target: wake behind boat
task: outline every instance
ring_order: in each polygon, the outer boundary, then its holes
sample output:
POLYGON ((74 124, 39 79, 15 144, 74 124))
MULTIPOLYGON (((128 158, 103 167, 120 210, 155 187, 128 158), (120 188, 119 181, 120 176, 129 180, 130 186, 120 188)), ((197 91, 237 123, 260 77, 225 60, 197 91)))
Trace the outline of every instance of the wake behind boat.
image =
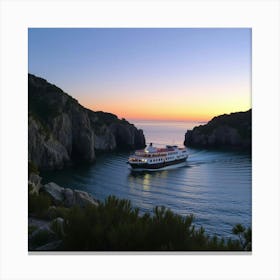
POLYGON ((187 153, 186 148, 179 148, 178 146, 174 146, 168 145, 164 148, 160 148, 154 147, 151 142, 150 145, 143 150, 137 150, 134 155, 131 155, 128 160, 128 162, 133 170, 141 171, 144 170, 153 170, 166 169, 170 167, 178 167, 183 165, 188 157, 187 153))

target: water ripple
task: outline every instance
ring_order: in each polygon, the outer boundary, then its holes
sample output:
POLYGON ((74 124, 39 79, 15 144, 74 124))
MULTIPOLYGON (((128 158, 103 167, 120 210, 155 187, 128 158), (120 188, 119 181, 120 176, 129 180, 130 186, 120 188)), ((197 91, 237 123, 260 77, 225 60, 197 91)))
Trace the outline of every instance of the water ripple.
POLYGON ((182 215, 187 215, 191 213, 195 215, 195 225, 203 225, 207 233, 212 234, 217 233, 221 236, 226 237, 231 236, 231 229, 237 222, 247 226, 251 226, 251 158, 247 155, 223 152, 191 150, 186 166, 176 169, 166 171, 134 173, 129 170, 126 163, 129 153, 121 153, 100 156, 95 165, 53 172, 44 173, 45 181, 53 181, 63 186, 87 191, 91 193, 98 199, 103 200, 109 195, 115 195, 121 198, 126 198, 131 200, 134 206, 139 207, 141 212, 149 212, 157 205, 163 205, 182 215))

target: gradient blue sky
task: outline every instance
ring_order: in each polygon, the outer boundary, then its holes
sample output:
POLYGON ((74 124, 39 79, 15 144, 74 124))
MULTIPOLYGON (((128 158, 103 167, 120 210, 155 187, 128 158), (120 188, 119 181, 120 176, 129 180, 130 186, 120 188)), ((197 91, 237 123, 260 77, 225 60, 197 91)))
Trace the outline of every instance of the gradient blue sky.
POLYGON ((230 28, 219 29, 207 28, 182 28, 178 29, 152 28, 123 29, 119 28, 82 29, 54 28, 30 28, 28 34, 28 72, 46 79, 77 99, 84 106, 93 110, 109 111, 127 119, 147 119, 208 120, 218 114, 247 110, 251 107, 251 29, 245 28, 234 29, 230 28))

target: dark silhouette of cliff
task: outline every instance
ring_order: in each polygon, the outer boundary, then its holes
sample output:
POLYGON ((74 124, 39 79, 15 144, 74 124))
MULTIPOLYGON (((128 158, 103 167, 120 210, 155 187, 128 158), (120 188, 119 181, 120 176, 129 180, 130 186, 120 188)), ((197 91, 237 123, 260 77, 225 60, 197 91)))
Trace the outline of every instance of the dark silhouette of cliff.
POLYGON ((76 100, 56 86, 47 82, 46 80, 30 74, 28 76, 28 159, 40 169, 59 169, 76 162, 94 162, 96 155, 96 151, 112 151, 118 149, 135 149, 145 147, 145 138, 142 130, 138 130, 135 126, 123 119, 121 121, 117 116, 110 113, 100 112, 95 112, 85 108, 76 100))

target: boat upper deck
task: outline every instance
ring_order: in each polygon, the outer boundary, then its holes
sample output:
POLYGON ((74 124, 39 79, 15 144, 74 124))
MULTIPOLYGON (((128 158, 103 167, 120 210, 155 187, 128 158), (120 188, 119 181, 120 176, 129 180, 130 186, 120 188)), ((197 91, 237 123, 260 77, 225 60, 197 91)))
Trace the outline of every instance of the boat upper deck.
POLYGON ((137 150, 135 153, 136 156, 147 157, 152 157, 165 156, 173 154, 177 154, 179 150, 180 151, 184 151, 185 149, 186 148, 181 148, 170 146, 171 147, 161 148, 155 148, 151 151, 150 151, 146 149, 141 150, 137 150))

